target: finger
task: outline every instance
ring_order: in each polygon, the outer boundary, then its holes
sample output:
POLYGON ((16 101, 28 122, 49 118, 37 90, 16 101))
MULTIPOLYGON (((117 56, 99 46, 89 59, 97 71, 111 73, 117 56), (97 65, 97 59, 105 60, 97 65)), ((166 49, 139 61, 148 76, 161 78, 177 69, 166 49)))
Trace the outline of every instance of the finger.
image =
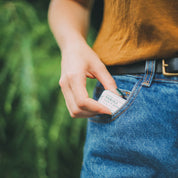
MULTIPOLYGON (((71 87, 70 87, 68 82, 60 82, 61 87, 63 95, 64 95, 65 101, 69 112, 71 116, 71 117, 76 118, 84 118, 93 116, 97 114, 103 113, 107 114, 111 114, 110 111, 109 112, 107 108, 105 108, 104 111, 102 107, 102 111, 100 108, 100 112, 93 110, 95 111, 85 108, 83 109, 77 105, 76 99, 74 97, 73 93, 71 89, 71 87)), ((88 105, 87 101, 86 103, 86 107, 88 105)))
MULTIPOLYGON (((82 118, 91 117, 97 114, 111 114, 111 112, 106 108, 104 109, 102 105, 101 108, 103 108, 99 110, 101 111, 91 111, 91 110, 87 108, 83 108, 83 109, 78 107, 74 99, 72 92, 70 90, 66 90, 64 91, 63 92, 63 93, 66 103, 68 109, 71 116, 71 117, 76 118, 80 118, 78 117, 82 118)), ((88 104, 87 102, 86 105, 88 104)))
POLYGON ((68 82, 63 81, 62 83, 60 80, 60 84, 62 91, 63 94, 65 99, 66 105, 71 115, 73 109, 74 111, 76 107, 77 108, 76 104, 75 104, 73 96, 70 88, 68 82))
POLYGON ((77 106, 72 93, 71 89, 68 87, 63 90, 62 91, 65 99, 66 105, 71 116, 71 117, 75 118, 80 117, 90 117, 91 113, 84 111, 78 108, 78 106, 77 106))
POLYGON ((94 100, 88 97, 88 94, 86 88, 86 77, 81 75, 80 76, 76 76, 76 78, 70 83, 70 87, 72 91, 74 98, 75 101, 77 106, 82 110, 88 111, 88 112, 100 114, 99 113, 111 114, 110 110, 101 104, 94 100))
POLYGON ((100 64, 100 67, 96 69, 95 69, 94 73, 96 78, 100 81, 106 90, 109 90, 113 92, 118 95, 118 92, 116 90, 117 86, 115 81, 112 76, 107 69, 104 64, 100 64))

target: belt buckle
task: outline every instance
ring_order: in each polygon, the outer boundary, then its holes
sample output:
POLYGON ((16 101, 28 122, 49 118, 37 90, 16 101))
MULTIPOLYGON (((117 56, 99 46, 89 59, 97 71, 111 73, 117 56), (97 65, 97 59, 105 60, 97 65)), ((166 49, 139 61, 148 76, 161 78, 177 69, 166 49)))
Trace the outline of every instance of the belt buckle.
POLYGON ((166 72, 166 67, 168 67, 168 64, 166 64, 165 59, 162 59, 162 71, 163 75, 168 76, 177 76, 178 74, 178 73, 174 73, 166 72))

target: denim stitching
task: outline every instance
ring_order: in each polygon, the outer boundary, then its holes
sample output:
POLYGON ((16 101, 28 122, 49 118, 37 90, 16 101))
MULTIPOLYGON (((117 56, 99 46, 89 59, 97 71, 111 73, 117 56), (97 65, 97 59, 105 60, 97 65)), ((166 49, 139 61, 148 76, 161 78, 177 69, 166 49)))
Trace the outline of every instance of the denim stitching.
POLYGON ((140 91, 142 87, 142 84, 139 89, 138 87, 140 83, 141 84, 142 79, 140 79, 134 88, 136 88, 130 93, 133 93, 134 96, 134 92, 137 91, 135 94, 134 98, 130 98, 132 99, 130 100, 126 103, 125 108, 120 114, 119 111, 120 113, 120 108, 118 112, 114 113, 114 118, 109 119, 108 117, 108 119, 106 117, 101 119, 94 120, 91 118, 89 118, 90 121, 96 123, 104 123, 106 124, 111 122, 117 119, 117 117, 119 117, 123 112, 127 111, 135 100, 140 91), (107 120, 106 121, 102 119, 107 119, 107 120), (119 113, 118 115, 116 114, 119 113))
POLYGON ((146 68, 146 75, 144 80, 143 83, 147 81, 146 80, 148 73, 148 68, 146 63, 147 70, 146 68))
POLYGON ((153 71, 153 65, 154 67, 153 62, 152 60, 152 64, 150 76, 148 80, 147 79, 147 74, 144 81, 142 84, 146 84, 144 85, 149 86, 152 75, 153 71), (146 82, 146 80, 147 80, 147 81, 146 82))
POLYGON ((153 65, 154 67, 153 62, 152 60, 152 65, 151 72, 150 76, 148 80, 148 82, 149 84, 152 76, 153 70, 153 65))
POLYGON ((133 102, 133 100, 134 102, 139 92, 142 87, 142 84, 139 89, 138 87, 140 83, 141 81, 141 80, 139 80, 137 86, 136 84, 135 88, 132 93, 134 94, 134 93, 137 89, 137 92, 134 98, 133 97, 130 101, 129 100, 127 104, 130 104, 126 106, 125 104, 126 108, 120 113, 118 112, 120 112, 120 110, 113 115, 115 115, 113 119, 111 120, 115 120, 116 119, 114 118, 119 116, 128 109, 133 102), (116 115, 118 113, 120 114, 116 115))
POLYGON ((150 84, 150 81, 152 76, 153 70, 153 62, 152 60, 152 64, 150 76, 148 80, 143 83, 144 84, 147 86, 151 85, 150 84))
MULTIPOLYGON (((173 82, 178 82, 178 80, 165 79, 155 78, 154 77, 153 81, 160 80, 167 81, 170 82, 168 81, 173 82)), ((142 75, 134 75, 136 74, 132 75, 140 78, 144 78, 143 77, 142 75)))
POLYGON ((166 81, 170 82, 168 81, 173 82, 178 82, 178 80, 175 80, 163 79, 156 78, 152 80, 155 80, 153 81, 159 80, 163 81, 161 80, 166 81))
POLYGON ((128 109, 132 104, 135 100, 140 91, 142 87, 141 85, 140 88, 139 87, 138 92, 135 96, 135 98, 133 98, 132 102, 128 105, 126 109, 122 111, 119 115, 115 116, 111 121, 113 121, 117 119, 122 113, 128 110, 128 109))

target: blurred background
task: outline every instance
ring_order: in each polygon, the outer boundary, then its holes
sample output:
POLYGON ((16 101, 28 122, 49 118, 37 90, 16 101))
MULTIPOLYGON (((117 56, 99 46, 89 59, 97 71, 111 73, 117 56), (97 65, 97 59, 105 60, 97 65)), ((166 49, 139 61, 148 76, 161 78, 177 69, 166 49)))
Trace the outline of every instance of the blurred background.
MULTIPOLYGON (((68 112, 58 83, 60 76, 60 51, 50 31, 47 20, 47 16, 49 0, 1 0, 0 3, 0 178, 79 178, 82 161, 82 154, 86 131, 86 119, 72 119, 68 112)), ((96 1, 93 9, 92 18, 92 22, 88 37, 88 44, 92 45, 98 31, 102 17, 102 1, 96 1)), ((91 97, 96 80, 88 80, 87 85, 88 91, 91 97)))

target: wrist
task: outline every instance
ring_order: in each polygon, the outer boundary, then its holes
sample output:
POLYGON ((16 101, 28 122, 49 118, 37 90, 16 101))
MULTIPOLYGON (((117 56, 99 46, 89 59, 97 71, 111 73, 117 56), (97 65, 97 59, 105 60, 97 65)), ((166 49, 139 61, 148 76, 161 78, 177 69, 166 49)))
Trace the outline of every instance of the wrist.
POLYGON ((76 35, 72 35, 68 36, 63 40, 59 43, 59 47, 60 47, 62 53, 70 52, 81 50, 85 45, 86 47, 87 43, 84 37, 80 34, 74 34, 76 35))

